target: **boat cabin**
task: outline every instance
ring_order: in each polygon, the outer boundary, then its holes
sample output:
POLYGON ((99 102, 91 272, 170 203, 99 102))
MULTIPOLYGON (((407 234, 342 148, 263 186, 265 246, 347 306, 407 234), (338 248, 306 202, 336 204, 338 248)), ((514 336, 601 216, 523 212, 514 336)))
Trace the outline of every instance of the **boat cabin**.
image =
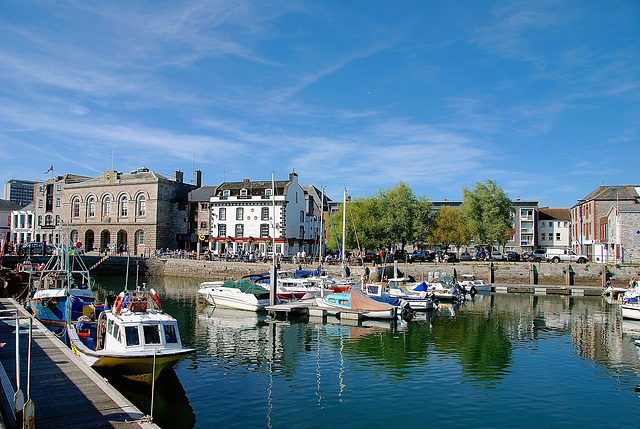
POLYGON ((143 315, 134 315, 123 318, 108 314, 106 320, 106 327, 104 335, 104 349, 123 352, 135 350, 170 348, 180 348, 182 347, 176 320, 160 311, 152 311, 147 312, 143 315), (148 317, 151 313, 154 317, 148 317))

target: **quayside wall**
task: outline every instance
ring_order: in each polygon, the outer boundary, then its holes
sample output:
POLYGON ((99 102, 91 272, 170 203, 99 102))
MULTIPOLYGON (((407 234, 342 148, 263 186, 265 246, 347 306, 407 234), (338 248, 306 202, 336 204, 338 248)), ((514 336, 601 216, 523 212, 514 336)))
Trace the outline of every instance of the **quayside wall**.
MULTIPOLYGON (((419 263, 409 264, 400 262, 396 265, 402 275, 411 276, 416 280, 426 280, 437 275, 455 275, 459 278, 463 275, 473 275, 477 278, 496 284, 519 284, 601 286, 608 280, 615 286, 627 285, 631 279, 640 277, 640 265, 606 265, 591 263, 586 264, 506 262, 466 262, 451 264, 419 263)), ((259 262, 234 262, 171 258, 129 258, 129 272, 134 275, 137 265, 140 275, 151 276, 184 277, 206 280, 237 279, 247 274, 268 272, 271 264, 259 262)), ((124 275, 127 264, 127 257, 112 256, 103 261, 97 256, 84 256, 83 260, 93 275, 124 275)), ((317 264, 302 264, 282 263, 279 269, 292 271, 299 268, 311 270, 317 268, 317 264)), ((332 276, 341 277, 341 265, 323 265, 323 271, 332 276)), ((370 279, 378 281, 382 267, 367 264, 370 279)), ((359 280, 365 272, 365 268, 361 266, 348 266, 351 276, 359 280)), ((4 266, 12 267, 23 259, 15 256, 5 256, 2 261, 4 266)), ((393 264, 385 267, 387 277, 394 277, 393 264)), ((32 263, 45 263, 48 258, 32 257, 32 263)))

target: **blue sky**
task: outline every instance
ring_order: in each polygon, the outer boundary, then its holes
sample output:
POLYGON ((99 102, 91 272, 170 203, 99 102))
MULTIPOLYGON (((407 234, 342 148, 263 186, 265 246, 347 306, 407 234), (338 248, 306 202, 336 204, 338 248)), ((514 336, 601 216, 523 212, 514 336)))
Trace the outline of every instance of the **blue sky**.
POLYGON ((126 173, 143 165, 170 178, 178 168, 191 180, 194 167, 202 170, 204 185, 250 178, 256 180, 285 179, 294 168, 303 184, 325 186, 330 197, 340 201, 344 185, 353 196, 372 195, 403 180, 418 194, 434 200, 461 198, 461 189, 492 178, 514 199, 538 200, 541 206, 568 207, 600 185, 639 185, 640 125, 640 2, 634 0, 601 2, 569 1, 320 1, 55 1, 20 1, 4 1, 0 10, 0 148, 2 179, 45 180, 44 172, 53 164, 55 174, 72 173, 94 177, 113 167, 126 173))

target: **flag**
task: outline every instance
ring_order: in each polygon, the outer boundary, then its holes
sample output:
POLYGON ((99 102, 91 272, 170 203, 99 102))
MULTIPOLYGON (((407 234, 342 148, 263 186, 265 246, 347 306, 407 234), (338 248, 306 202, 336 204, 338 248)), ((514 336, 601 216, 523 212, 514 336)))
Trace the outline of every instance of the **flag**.
POLYGON ((53 167, 54 168, 53 164, 52 164, 47 171, 44 172, 44 174, 48 174, 49 172, 53 171, 53 167))

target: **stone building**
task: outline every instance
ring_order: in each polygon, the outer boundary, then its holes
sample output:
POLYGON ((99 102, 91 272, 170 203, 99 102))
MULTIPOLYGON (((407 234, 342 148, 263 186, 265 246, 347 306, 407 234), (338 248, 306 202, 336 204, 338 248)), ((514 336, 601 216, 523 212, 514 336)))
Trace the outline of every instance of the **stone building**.
POLYGON ((87 251, 95 250, 117 252, 128 250, 135 255, 147 255, 152 251, 159 248, 177 249, 184 248, 188 230, 187 194, 197 186, 184 183, 182 171, 176 171, 172 180, 143 167, 130 173, 123 173, 116 171, 106 171, 96 178, 88 178, 84 180, 66 183, 61 198, 61 222, 56 221, 56 225, 64 225, 68 228, 71 241, 82 243, 87 251))
POLYGON ((640 263, 640 204, 619 204, 611 207, 608 213, 606 235, 604 238, 603 254, 599 255, 604 263, 640 263))
POLYGON ((215 194, 216 186, 202 186, 190 192, 187 197, 188 207, 188 217, 189 221, 188 230, 188 238, 185 243, 185 250, 196 251, 200 254, 204 248, 208 248, 211 240, 210 231, 210 219, 211 215, 210 206, 210 199, 215 194))
POLYGON ((608 214, 611 207, 621 204, 640 204, 640 186, 600 186, 584 198, 579 200, 571 209, 571 232, 572 240, 571 245, 574 251, 586 255, 594 262, 602 262, 607 252, 605 240, 602 239, 605 235, 608 223, 608 214))

